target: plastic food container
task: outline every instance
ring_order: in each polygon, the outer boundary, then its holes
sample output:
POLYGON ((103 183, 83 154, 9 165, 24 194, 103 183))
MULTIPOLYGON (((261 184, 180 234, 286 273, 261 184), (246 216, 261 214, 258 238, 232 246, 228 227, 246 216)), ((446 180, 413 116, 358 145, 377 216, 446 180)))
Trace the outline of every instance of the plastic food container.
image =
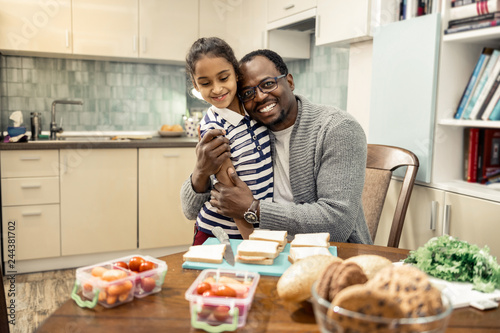
POLYGON ((257 285, 260 278, 259 274, 255 272, 227 270, 219 269, 206 269, 201 272, 197 278, 185 293, 185 297, 190 303, 191 323, 194 328, 202 329, 208 332, 214 332, 231 331, 246 324, 247 315, 252 303, 257 285), (236 297, 218 296, 215 294, 227 294, 228 288, 236 293, 236 297), (204 295, 198 293, 199 286, 202 290, 210 290, 213 295, 204 295), (203 289, 201 287, 203 282, 209 282, 210 288, 206 289, 206 283, 203 289))
POLYGON ((441 295, 444 307, 444 311, 439 314, 433 316, 410 318, 386 318, 368 315, 338 307, 334 307, 335 319, 327 315, 331 303, 320 297, 316 291, 316 280, 312 287, 312 299, 313 307, 316 320, 320 329, 321 333, 339 333, 348 332, 371 333, 377 332, 392 333, 419 333, 423 332, 430 333, 445 333, 452 310, 451 300, 445 295, 441 295))
POLYGON ((76 278, 71 297, 81 307, 94 308, 98 303, 104 307, 111 308, 131 301, 136 297, 141 298, 151 294, 159 292, 164 281, 167 270, 167 266, 165 262, 149 256, 139 255, 132 255, 76 269, 76 278), (120 267, 115 263, 122 262, 128 264, 132 258, 136 258, 138 262, 145 261, 150 262, 151 269, 140 272, 135 272, 129 269, 120 267))

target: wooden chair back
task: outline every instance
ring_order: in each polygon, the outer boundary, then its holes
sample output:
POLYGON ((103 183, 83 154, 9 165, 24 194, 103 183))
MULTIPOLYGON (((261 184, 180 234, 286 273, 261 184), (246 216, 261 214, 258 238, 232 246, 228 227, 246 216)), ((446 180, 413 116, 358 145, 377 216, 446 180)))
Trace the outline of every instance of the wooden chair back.
POLYGON ((382 211, 391 179, 393 171, 401 167, 406 167, 406 171, 393 218, 387 245, 389 247, 398 247, 406 214, 419 165, 418 157, 411 152, 405 149, 391 146, 372 144, 368 144, 367 155, 367 161, 365 177, 365 182, 362 195, 362 200, 365 217, 373 241, 376 235, 382 211))

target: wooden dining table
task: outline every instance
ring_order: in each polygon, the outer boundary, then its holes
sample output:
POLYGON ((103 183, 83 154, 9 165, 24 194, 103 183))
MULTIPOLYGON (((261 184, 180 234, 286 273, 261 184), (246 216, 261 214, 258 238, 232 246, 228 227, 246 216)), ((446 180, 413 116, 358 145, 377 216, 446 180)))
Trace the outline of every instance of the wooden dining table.
MULTIPOLYGON (((189 303, 185 298, 185 292, 197 277, 201 271, 182 268, 182 252, 158 258, 167 262, 168 269, 161 292, 142 298, 137 298, 130 302, 114 308, 105 308, 99 305, 92 309, 79 307, 68 295, 68 300, 45 320, 36 332, 57 333, 103 332, 110 333, 139 332, 203 332, 191 327, 189 303)), ((271 276, 261 276, 247 319, 246 325, 238 329, 237 332, 319 332, 312 309, 307 305, 282 301, 277 294, 276 287, 279 277, 271 276)), ((468 307, 453 310, 447 331, 448 333, 500 332, 500 308, 484 311, 468 307)), ((394 262, 407 258, 408 250, 370 245, 331 242, 331 245, 336 246, 338 256, 343 259, 362 254, 375 254, 383 256, 394 262)))

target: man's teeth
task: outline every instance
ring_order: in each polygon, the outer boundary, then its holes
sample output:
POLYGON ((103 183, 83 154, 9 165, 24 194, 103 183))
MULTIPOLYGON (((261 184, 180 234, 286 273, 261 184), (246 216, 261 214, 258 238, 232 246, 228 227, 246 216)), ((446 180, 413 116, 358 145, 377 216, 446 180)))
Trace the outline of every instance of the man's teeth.
POLYGON ((260 111, 258 112, 265 113, 271 111, 276 105, 276 103, 273 103, 269 105, 264 108, 260 109, 260 111))

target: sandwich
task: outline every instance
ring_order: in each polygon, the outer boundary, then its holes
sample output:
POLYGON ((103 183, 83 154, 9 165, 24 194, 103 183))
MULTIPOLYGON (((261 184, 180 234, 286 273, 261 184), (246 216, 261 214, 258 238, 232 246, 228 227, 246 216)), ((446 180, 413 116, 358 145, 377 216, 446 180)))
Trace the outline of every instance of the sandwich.
POLYGON ((249 239, 252 240, 260 240, 277 242, 279 244, 278 246, 278 250, 279 252, 283 251, 283 250, 287 243, 287 231, 270 230, 256 229, 255 229, 252 234, 249 235, 249 239))
POLYGON ((296 234, 293 240, 290 245, 292 247, 323 247, 327 248, 331 245, 329 243, 330 234, 326 232, 322 233, 310 233, 296 234))
POLYGON ((223 259, 223 256, 226 246, 225 244, 214 244, 212 245, 198 245, 189 247, 188 251, 183 255, 183 261, 199 262, 212 263, 222 263, 223 259))
POLYGON ((331 252, 327 248, 314 246, 315 247, 302 247, 298 246, 300 247, 291 247, 288 259, 292 264, 298 261, 307 257, 318 255, 333 256, 331 252))
POLYGON ((242 263, 248 264, 271 265, 273 264, 274 260, 279 254, 278 246, 278 242, 273 241, 253 240, 244 240, 238 245, 237 250, 236 261, 242 263))

